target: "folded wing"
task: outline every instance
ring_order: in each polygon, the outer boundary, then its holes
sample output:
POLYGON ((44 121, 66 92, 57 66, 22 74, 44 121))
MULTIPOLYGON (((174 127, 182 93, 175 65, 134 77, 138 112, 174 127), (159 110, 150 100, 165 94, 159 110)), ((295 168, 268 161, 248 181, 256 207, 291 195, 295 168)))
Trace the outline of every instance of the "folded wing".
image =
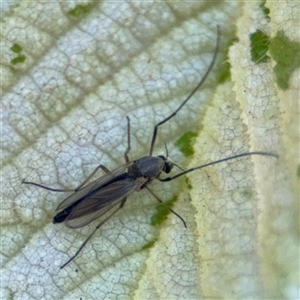
POLYGON ((133 163, 131 162, 121 166, 107 174, 104 175, 88 184, 72 194, 68 197, 62 202, 59 205, 56 209, 56 211, 62 210, 69 206, 75 202, 82 198, 86 195, 100 188, 104 185, 109 181, 116 177, 125 172, 128 167, 133 163))
POLYGON ((139 189, 142 184, 146 182, 146 179, 142 179, 136 180, 128 177, 114 182, 103 188, 98 190, 87 198, 82 200, 78 205, 77 204, 66 219, 66 226, 72 228, 78 228, 83 226, 102 216, 108 212, 113 208, 121 203, 121 201, 130 195, 136 190, 139 189))

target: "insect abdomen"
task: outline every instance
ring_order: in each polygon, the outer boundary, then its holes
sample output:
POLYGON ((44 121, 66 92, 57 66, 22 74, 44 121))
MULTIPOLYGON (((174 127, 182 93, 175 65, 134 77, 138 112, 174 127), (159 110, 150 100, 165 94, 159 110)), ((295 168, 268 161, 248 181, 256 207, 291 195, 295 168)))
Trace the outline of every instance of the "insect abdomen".
POLYGON ((60 212, 56 215, 54 216, 53 220, 53 224, 60 223, 64 222, 67 217, 68 217, 72 210, 74 206, 70 206, 68 207, 64 210, 60 212))

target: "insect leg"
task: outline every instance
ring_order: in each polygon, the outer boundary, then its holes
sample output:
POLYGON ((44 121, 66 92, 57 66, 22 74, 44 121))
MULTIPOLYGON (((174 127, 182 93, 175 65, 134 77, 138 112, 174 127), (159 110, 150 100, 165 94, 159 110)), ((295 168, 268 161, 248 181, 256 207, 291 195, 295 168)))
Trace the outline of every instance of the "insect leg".
POLYGON ((38 186, 38 187, 52 191, 59 192, 73 192, 76 190, 72 189, 56 189, 45 186, 34 182, 28 182, 24 180, 26 179, 23 179, 21 183, 24 184, 28 184, 38 186))
POLYGON ((149 156, 152 156, 155 143, 158 129, 158 127, 162 125, 168 121, 175 116, 188 101, 202 85, 208 76, 215 63, 219 47, 220 31, 219 26, 217 26, 217 39, 213 57, 211 62, 209 66, 201 80, 189 95, 177 109, 170 115, 160 122, 155 125, 152 137, 150 149, 149 156))
POLYGON ((131 148, 130 133, 130 118, 127 116, 126 115, 127 121, 127 137, 128 145, 126 150, 124 154, 125 159, 126 163, 129 163, 130 161, 128 154, 131 148))
POLYGON ((151 193, 151 195, 155 197, 158 202, 159 202, 167 208, 180 219, 183 223, 185 228, 187 228, 187 226, 185 220, 177 213, 173 210, 160 199, 148 186, 144 187, 151 193))
POLYGON ((109 215, 103 220, 101 221, 87 238, 77 251, 67 262, 60 267, 60 269, 62 269, 72 261, 80 252, 87 243, 99 228, 115 214, 123 207, 125 203, 127 198, 123 198, 118 208, 109 215))
POLYGON ((110 173, 110 172, 105 166, 101 165, 99 165, 88 177, 82 184, 75 189, 57 189, 48 187, 34 182, 28 182, 23 179, 21 183, 24 184, 28 184, 37 186, 44 189, 56 192, 75 192, 82 188, 95 174, 100 168, 106 173, 110 173))
POLYGON ((103 170, 106 174, 112 173, 105 167, 106 166, 100 165, 99 166, 95 168, 93 172, 84 180, 84 182, 79 185, 75 190, 76 191, 80 190, 81 188, 85 186, 90 179, 97 173, 99 169, 103 170))

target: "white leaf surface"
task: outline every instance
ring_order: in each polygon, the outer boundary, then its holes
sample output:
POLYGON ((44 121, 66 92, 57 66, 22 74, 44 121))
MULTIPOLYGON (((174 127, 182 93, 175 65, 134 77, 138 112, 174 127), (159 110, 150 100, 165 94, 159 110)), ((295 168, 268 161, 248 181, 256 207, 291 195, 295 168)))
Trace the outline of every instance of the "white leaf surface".
POLYGON ((194 299, 297 298, 299 291, 297 258, 299 260, 297 178, 296 170, 299 163, 299 123, 299 66, 291 73, 287 90, 280 88, 273 71, 276 61, 272 58, 264 63, 254 63, 251 58, 250 35, 260 29, 273 39, 281 29, 293 43, 298 43, 299 4, 294 2, 265 3, 270 10, 269 20, 258 2, 158 2, 32 2, 2 5, 1 60, 1 150, 2 164, 1 175, 2 189, 1 216, 2 299, 194 299), (81 229, 73 230, 52 221, 57 205, 68 195, 21 184, 22 178, 59 189, 76 188, 100 163, 112 170, 124 162, 124 152, 127 146, 126 115, 131 118, 131 160, 148 154, 153 126, 174 111, 201 79, 211 61, 216 41, 217 24, 221 29, 221 43, 217 63, 204 85, 174 119, 160 128, 154 155, 165 155, 164 142, 168 145, 169 158, 183 168, 187 168, 239 153, 258 150, 279 153, 279 159, 264 156, 246 157, 190 173, 188 181, 182 178, 168 183, 153 182, 152 188, 163 201, 175 200, 174 208, 186 221, 188 228, 173 214, 169 214, 166 221, 154 226, 152 217, 157 216, 156 201, 144 190, 128 199, 124 208, 103 226, 88 243, 75 260, 63 269, 58 268, 73 255, 96 225, 97 221, 81 229), (197 133, 192 158, 186 158, 174 143, 186 132, 197 133), (223 84, 218 80, 223 73, 225 51, 231 68, 231 77, 223 84), (239 41, 228 48, 235 34, 239 41))

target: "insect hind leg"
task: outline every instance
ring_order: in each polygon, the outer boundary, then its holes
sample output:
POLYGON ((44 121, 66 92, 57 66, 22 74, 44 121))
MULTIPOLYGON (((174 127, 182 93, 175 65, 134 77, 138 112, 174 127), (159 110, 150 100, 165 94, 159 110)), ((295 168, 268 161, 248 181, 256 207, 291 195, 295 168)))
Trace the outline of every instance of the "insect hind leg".
POLYGON ((52 191, 59 192, 73 192, 76 190, 72 189, 56 189, 45 186, 34 182, 29 182, 24 180, 26 179, 23 179, 21 183, 24 184, 34 185, 41 188, 52 191))
POLYGON ((111 172, 105 167, 106 166, 100 165, 84 180, 84 182, 79 185, 76 189, 57 189, 45 186, 38 183, 25 181, 25 179, 23 179, 21 183, 24 184, 34 185, 41 188, 52 191, 57 192, 75 192, 79 190, 86 185, 89 180, 94 176, 99 169, 101 169, 107 174, 111 172))
POLYGON ((117 209, 110 214, 103 220, 98 224, 88 237, 82 244, 75 254, 64 264, 59 268, 62 269, 72 261, 81 251, 87 243, 92 237, 99 228, 105 223, 115 214, 123 207, 127 199, 127 197, 123 198, 120 204, 117 209))

